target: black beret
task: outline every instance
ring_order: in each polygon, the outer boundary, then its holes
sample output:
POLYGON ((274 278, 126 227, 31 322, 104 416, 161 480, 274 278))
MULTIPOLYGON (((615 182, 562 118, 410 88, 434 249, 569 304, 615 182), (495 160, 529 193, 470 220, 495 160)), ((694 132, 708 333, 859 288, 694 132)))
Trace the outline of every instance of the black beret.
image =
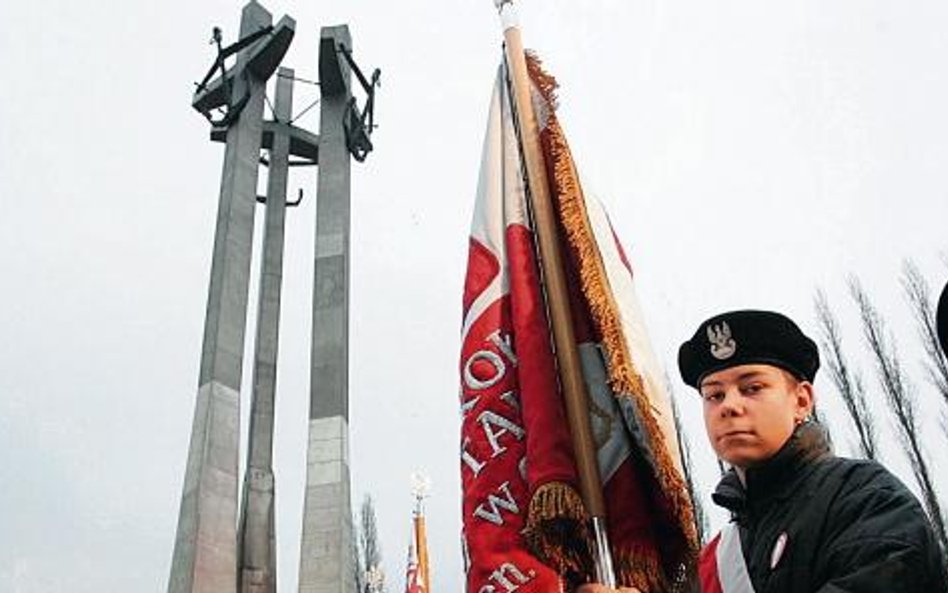
POLYGON ((938 305, 937 312, 937 332, 942 351, 948 354, 948 285, 947 283, 941 294, 938 305))
POLYGON ((779 367, 788 371, 799 379, 812 382, 820 365, 817 345, 789 318, 776 312, 749 310, 739 310, 718 315, 702 323, 692 338, 680 347, 678 359, 679 370, 685 383, 697 389, 701 381, 707 374, 743 364, 767 364, 779 367))

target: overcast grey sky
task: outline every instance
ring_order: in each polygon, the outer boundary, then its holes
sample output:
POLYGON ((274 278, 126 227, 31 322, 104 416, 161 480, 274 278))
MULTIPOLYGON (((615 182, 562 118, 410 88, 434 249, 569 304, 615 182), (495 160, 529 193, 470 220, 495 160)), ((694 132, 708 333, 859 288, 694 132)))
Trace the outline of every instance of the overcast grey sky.
MULTIPOLYGON (((208 141, 208 123, 189 107, 191 92, 213 58, 210 27, 222 25, 226 40, 234 40, 241 2, 93 2, 37 1, 0 3, 0 278, 0 571, 0 592, 165 591, 194 402, 223 147, 208 141)), ((944 285, 948 244, 948 4, 933 0, 899 3, 864 0, 722 1, 520 0, 525 43, 538 51, 561 84, 561 118, 590 189, 606 204, 636 270, 647 322, 682 402, 704 491, 711 488, 716 470, 704 443, 698 410, 676 376, 676 348, 702 319, 727 308, 751 307, 782 309, 813 333, 812 292, 824 286, 836 307, 847 307, 844 276, 856 272, 892 322, 910 370, 920 378, 897 281, 902 258, 914 258, 933 285, 944 285)), ((367 491, 376 497, 390 591, 402 589, 411 505, 408 474, 420 468, 433 477, 428 510, 434 589, 460 591, 457 365, 460 305, 468 232, 491 85, 501 53, 499 23, 489 0, 297 2, 265 2, 275 16, 295 16, 298 33, 285 63, 305 78, 315 78, 319 26, 348 22, 360 64, 383 71, 377 106, 376 152, 353 168, 351 413, 354 506, 367 491)), ((295 590, 305 459, 315 183, 312 171, 296 172, 290 188, 304 187, 307 197, 288 219, 276 445, 281 589, 295 590)), ((926 413, 923 426, 939 476, 948 470, 935 413, 926 413)), ((825 377, 817 382, 846 451, 848 431, 825 377)), ((911 479, 886 421, 884 455, 907 481, 911 479)), ((846 311, 847 344, 859 353, 855 317, 846 311)), ((314 88, 296 88, 297 111, 315 97, 314 88)), ((317 108, 298 123, 317 130, 317 108)))

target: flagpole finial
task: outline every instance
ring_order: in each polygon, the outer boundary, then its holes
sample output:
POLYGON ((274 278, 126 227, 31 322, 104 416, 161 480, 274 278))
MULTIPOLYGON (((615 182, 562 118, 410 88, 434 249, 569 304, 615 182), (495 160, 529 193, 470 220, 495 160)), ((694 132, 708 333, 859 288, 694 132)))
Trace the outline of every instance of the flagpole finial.
POLYGON ((412 494, 415 499, 415 508, 414 512, 417 517, 423 515, 423 501, 429 494, 431 486, 431 482, 430 478, 420 472, 414 472, 411 474, 412 490, 412 494))
POLYGON ((493 0, 495 6, 501 18, 503 29, 505 30, 512 27, 519 27, 519 21, 513 0, 493 0))
POLYGON ((428 496, 431 486, 431 482, 430 478, 420 472, 413 472, 411 476, 412 486, 412 493, 416 500, 420 503, 420 501, 428 496))

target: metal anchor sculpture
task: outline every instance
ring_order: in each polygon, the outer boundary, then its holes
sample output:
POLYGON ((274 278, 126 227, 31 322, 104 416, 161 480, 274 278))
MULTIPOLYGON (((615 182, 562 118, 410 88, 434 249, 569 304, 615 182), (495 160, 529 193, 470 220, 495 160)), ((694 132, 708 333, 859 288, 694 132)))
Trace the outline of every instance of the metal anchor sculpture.
POLYGON ((239 98, 233 99, 231 95, 234 81, 237 76, 243 77, 246 83, 248 75, 263 81, 267 81, 276 69, 289 47, 295 31, 295 22, 290 17, 283 17, 276 26, 267 25, 226 47, 222 47, 222 30, 218 27, 214 27, 211 43, 217 44, 218 54, 202 81, 198 84, 192 100, 192 107, 206 117, 214 127, 227 127, 237 119, 250 97, 250 84, 244 84, 245 91, 239 98), (227 58, 255 44, 245 68, 226 68, 225 62, 227 58), (214 119, 213 111, 224 111, 221 119, 214 119), (211 78, 219 72, 218 78, 211 78))
POLYGON ((364 162, 369 152, 374 149, 370 137, 375 127, 374 118, 375 87, 380 87, 380 68, 375 68, 371 76, 371 80, 367 80, 363 73, 355 62, 348 48, 340 44, 337 50, 343 55, 351 69, 355 74, 367 96, 364 109, 360 112, 356 98, 352 96, 348 101, 345 118, 343 123, 345 131, 347 146, 353 157, 359 162, 364 162))

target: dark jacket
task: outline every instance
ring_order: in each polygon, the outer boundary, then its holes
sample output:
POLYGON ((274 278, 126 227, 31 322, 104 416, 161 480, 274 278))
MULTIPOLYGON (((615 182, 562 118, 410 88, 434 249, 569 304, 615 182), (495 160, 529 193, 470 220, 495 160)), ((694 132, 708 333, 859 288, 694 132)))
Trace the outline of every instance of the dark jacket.
MULTIPOLYGON (((739 527, 743 555, 756 593, 948 593, 943 555, 919 502, 896 477, 876 462, 833 457, 822 427, 812 422, 800 426, 785 446, 768 462, 745 472, 746 488, 732 470, 723 478, 712 497, 715 503, 730 510, 739 527), (782 539, 783 553, 774 550, 782 539)), ((714 561, 706 553, 701 562, 714 561)))

